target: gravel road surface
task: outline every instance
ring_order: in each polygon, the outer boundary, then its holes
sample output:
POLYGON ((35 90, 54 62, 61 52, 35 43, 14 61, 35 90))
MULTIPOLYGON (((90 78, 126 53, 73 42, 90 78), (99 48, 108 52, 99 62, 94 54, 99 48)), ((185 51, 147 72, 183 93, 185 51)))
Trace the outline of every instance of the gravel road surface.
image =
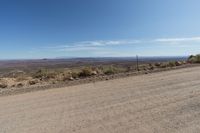
POLYGON ((0 133, 198 133, 200 130, 200 67, 194 67, 149 74, 124 78, 86 84, 68 87, 47 90, 9 96, 0 97, 0 133))

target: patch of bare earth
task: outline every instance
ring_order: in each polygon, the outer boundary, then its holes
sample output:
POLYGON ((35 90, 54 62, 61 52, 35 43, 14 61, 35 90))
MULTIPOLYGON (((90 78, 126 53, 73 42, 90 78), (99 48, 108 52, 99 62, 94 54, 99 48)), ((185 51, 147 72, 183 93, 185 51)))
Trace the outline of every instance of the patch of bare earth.
POLYGON ((124 78, 105 81, 55 89, 10 96, 0 97, 0 133, 81 133, 173 133, 196 133, 200 131, 200 67, 195 67, 191 68, 187 68, 150 74, 124 78))

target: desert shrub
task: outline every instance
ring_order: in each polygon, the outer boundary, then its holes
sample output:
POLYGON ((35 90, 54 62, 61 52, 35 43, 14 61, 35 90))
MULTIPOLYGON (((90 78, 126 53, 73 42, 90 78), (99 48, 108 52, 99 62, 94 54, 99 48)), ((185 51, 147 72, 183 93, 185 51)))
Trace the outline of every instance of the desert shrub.
POLYGON ((114 74, 121 71, 118 69, 116 68, 118 67, 111 66, 107 66, 109 67, 104 67, 103 70, 104 74, 109 75, 114 74))
POLYGON ((170 61, 169 63, 168 61, 168 66, 171 67, 175 67, 176 66, 176 62, 174 61, 170 61))
POLYGON ((183 62, 181 61, 176 61, 175 64, 177 66, 183 65, 183 62))
POLYGON ((64 81, 68 80, 71 76, 72 75, 68 72, 64 72, 61 74, 60 75, 59 77, 61 77, 57 80, 64 81))
POLYGON ((168 66, 168 64, 166 63, 161 63, 160 68, 167 68, 168 66))
POLYGON ((48 79, 52 79, 56 78, 56 76, 60 73, 46 69, 41 69, 37 71, 33 76, 35 78, 48 79))
POLYGON ((78 78, 79 77, 79 73, 77 72, 72 72, 71 75, 72 78, 78 78))
POLYGON ((11 86, 12 88, 16 86, 17 85, 13 84, 11 86))
POLYGON ((126 66, 126 72, 129 72, 133 70, 132 66, 128 66, 127 68, 126 66))
POLYGON ((195 55, 197 56, 192 55, 188 58, 188 62, 193 63, 200 63, 200 55, 195 55))
POLYGON ((7 88, 8 86, 8 82, 4 79, 0 78, 0 88, 7 88))
POLYGON ((29 83, 29 85, 34 85, 40 82, 37 80, 31 80, 27 83, 29 83))
POLYGON ((58 74, 54 72, 49 72, 48 74, 47 72, 46 78, 49 79, 55 79, 56 78, 58 74))
POLYGON ((23 71, 19 70, 10 70, 12 71, 8 71, 4 76, 4 77, 15 78, 22 77, 27 74, 23 71))
POLYGON ((116 72, 112 69, 109 69, 105 71, 104 74, 109 75, 114 74, 116 72))
POLYGON ((195 57, 194 55, 191 55, 188 57, 188 61, 189 60, 195 57))
POLYGON ((19 75, 15 77, 15 78, 17 82, 24 81, 28 79, 28 76, 24 74, 20 75, 19 75))
POLYGON ((83 68, 79 74, 80 77, 87 77, 92 75, 93 70, 91 68, 87 67, 85 68, 83 68))
POLYGON ((142 71, 146 71, 148 69, 148 65, 146 64, 142 64, 144 65, 139 65, 139 70, 142 71))
POLYGON ((42 78, 46 76, 47 70, 43 69, 39 69, 36 73, 33 74, 33 77, 36 78, 42 78))
POLYGON ((152 70, 154 69, 154 65, 150 63, 149 64, 149 69, 152 70))
POLYGON ((96 66, 95 72, 99 75, 103 75, 104 74, 103 70, 103 66, 98 66, 97 68, 96 66))

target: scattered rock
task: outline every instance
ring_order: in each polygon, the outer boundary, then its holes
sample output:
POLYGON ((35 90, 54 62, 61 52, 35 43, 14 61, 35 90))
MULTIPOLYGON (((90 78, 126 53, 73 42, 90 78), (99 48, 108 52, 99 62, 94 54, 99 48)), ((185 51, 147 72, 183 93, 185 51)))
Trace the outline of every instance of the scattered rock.
POLYGON ((182 61, 182 64, 187 64, 187 61, 182 61))
POLYGON ((7 88, 9 86, 5 83, 0 83, 0 88, 7 88))
POLYGON ((154 68, 154 64, 153 66, 150 62, 149 65, 148 69, 150 70, 153 70, 154 68))
POLYGON ((18 82, 17 87, 23 87, 24 86, 23 83, 19 83, 18 82))
POLYGON ((81 78, 76 77, 75 80, 79 80, 81 78))
POLYGON ((69 80, 71 80, 71 81, 75 79, 72 77, 70 77, 69 80))
POLYGON ((37 84, 39 81, 37 80, 30 80, 29 83, 31 85, 37 84))
POLYGON ((157 67, 160 67, 161 65, 161 63, 155 63, 156 68, 157 67))
POLYGON ((175 62, 176 66, 179 66, 183 64, 179 61, 177 61, 175 62))
POLYGON ((11 86, 11 87, 15 87, 15 84, 14 84, 12 85, 11 86))
POLYGON ((52 81, 52 84, 56 84, 57 82, 56 81, 52 81))
POLYGON ((97 75, 97 71, 93 71, 92 70, 91 75, 97 75))
POLYGON ((149 68, 150 70, 154 70, 154 66, 150 66, 149 68))
POLYGON ((147 71, 147 68, 143 68, 144 71, 147 71))

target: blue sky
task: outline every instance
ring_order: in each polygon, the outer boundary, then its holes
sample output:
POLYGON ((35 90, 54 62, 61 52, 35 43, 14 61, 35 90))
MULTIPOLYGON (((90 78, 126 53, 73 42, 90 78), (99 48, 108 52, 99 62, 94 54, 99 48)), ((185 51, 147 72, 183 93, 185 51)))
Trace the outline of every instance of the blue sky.
POLYGON ((200 0, 115 0, 0 0, 0 59, 9 59, 40 58, 69 57, 103 57, 107 56, 120 57, 140 55, 141 56, 175 56, 195 54, 200 53, 200 0))

